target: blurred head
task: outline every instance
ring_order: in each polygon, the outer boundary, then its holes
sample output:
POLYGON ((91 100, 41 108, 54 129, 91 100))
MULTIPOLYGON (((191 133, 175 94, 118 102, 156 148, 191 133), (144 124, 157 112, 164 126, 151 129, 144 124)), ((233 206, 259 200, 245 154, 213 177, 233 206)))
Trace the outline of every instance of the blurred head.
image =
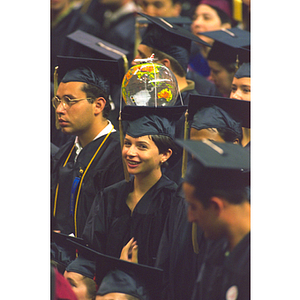
POLYGON ((140 5, 142 9, 142 12, 148 15, 155 17, 177 17, 180 15, 181 9, 181 5, 180 1, 176 0, 140 0, 140 5))
POLYGON ((223 11, 219 8, 206 4, 199 4, 196 8, 193 18, 193 22, 191 26, 191 31, 192 29, 193 34, 197 35, 207 43, 212 44, 213 40, 198 33, 219 30, 222 28, 228 29, 232 27, 231 24, 231 19, 228 14, 223 11))

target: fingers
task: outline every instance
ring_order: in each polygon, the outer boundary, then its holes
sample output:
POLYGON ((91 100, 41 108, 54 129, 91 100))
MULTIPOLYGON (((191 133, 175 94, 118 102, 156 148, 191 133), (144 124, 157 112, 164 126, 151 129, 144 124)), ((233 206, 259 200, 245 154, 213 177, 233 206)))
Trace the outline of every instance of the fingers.
POLYGON ((138 249, 137 242, 133 239, 135 238, 131 238, 129 242, 124 246, 121 252, 120 259, 132 262, 138 262, 138 249))

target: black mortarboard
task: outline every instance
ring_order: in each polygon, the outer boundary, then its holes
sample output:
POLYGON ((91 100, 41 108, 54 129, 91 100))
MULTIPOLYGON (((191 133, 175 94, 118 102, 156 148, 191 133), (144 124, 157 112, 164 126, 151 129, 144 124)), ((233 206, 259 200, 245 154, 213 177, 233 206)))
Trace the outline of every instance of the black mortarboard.
POLYGON ((96 59, 76 57, 57 56, 58 62, 58 76, 61 82, 70 82, 75 81, 82 82, 94 85, 105 91, 109 95, 109 83, 121 83, 118 72, 118 65, 117 61, 109 60, 96 59))
POLYGON ((97 37, 85 32, 81 30, 77 30, 66 37, 82 45, 91 50, 91 57, 96 58, 113 60, 117 60, 118 71, 115 75, 119 74, 121 79, 127 71, 128 67, 127 55, 130 53, 126 50, 105 41, 97 37))
POLYGON ((215 40, 215 41, 208 55, 208 60, 216 61, 224 63, 235 63, 238 57, 239 62, 241 63, 250 61, 250 34, 248 31, 242 30, 238 28, 228 29, 208 32, 200 33, 203 35, 211 38, 215 40))
POLYGON ((248 77, 251 78, 251 68, 250 63, 243 63, 239 68, 235 74, 234 77, 238 78, 239 79, 244 77, 248 77))
POLYGON ((175 140, 179 145, 185 148, 188 152, 192 154, 194 158, 188 166, 188 168, 184 180, 185 181, 197 187, 201 186, 205 189, 223 189, 242 188, 250 185, 250 155, 248 150, 239 145, 231 143, 219 143, 206 140, 199 141, 189 140, 175 140))
POLYGON ((97 294, 103 295, 107 293, 117 292, 131 295, 143 300, 154 299, 158 299, 161 292, 162 284, 162 278, 163 270, 156 268, 126 261, 100 253, 88 247, 72 242, 79 252, 79 259, 81 255, 89 258, 89 260, 96 262, 96 280, 97 284, 101 284, 97 294), (118 280, 125 280, 127 284, 123 283, 119 284, 118 280), (125 275, 121 273, 127 273, 125 275), (130 280, 128 276, 130 276, 130 280))
POLYGON ((200 34, 206 36, 215 40, 223 44, 231 47, 236 49, 241 48, 250 50, 250 32, 235 27, 230 29, 225 29, 214 31, 202 32, 198 34, 200 34))
POLYGON ((235 121, 240 122, 242 127, 250 128, 250 106, 251 102, 249 101, 235 99, 215 96, 201 95, 190 95, 188 109, 188 120, 192 120, 197 111, 205 107, 209 107, 216 106, 222 109, 229 114, 229 116, 235 120, 235 121))
POLYGON ((122 121, 124 125, 124 132, 131 136, 135 138, 146 135, 165 135, 171 137, 173 140, 175 136, 175 127, 174 122, 178 120, 183 114, 186 110, 187 106, 152 107, 138 106, 130 106, 128 105, 123 108, 121 113, 122 121))
POLYGON ((76 241, 77 243, 84 244, 84 243, 83 239, 74 237, 61 233, 52 232, 51 235, 51 260, 55 261, 56 262, 65 267, 73 260, 75 259, 76 255, 74 247, 70 244, 70 240, 76 241))
POLYGON ((210 128, 214 128, 223 129, 233 132, 238 139, 241 141, 243 136, 241 124, 233 119, 222 109, 216 106, 211 106, 209 107, 205 107, 197 111, 195 115, 191 124, 191 128, 194 128, 198 130, 210 128))
POLYGON ((187 69, 192 41, 203 44, 210 47, 210 45, 205 42, 198 37, 187 30, 178 25, 169 23, 165 19, 156 17, 152 17, 142 13, 138 13, 148 19, 151 23, 148 27, 142 38, 141 44, 154 48, 165 53, 169 55, 178 61, 185 71, 187 69))
MULTIPOLYGON (((192 21, 190 17, 184 16, 180 16, 176 17, 164 17, 163 19, 167 22, 174 25, 191 25, 192 23, 192 21)), ((145 17, 139 17, 138 15, 137 19, 138 23, 143 24, 147 24, 151 23, 151 21, 145 17)))

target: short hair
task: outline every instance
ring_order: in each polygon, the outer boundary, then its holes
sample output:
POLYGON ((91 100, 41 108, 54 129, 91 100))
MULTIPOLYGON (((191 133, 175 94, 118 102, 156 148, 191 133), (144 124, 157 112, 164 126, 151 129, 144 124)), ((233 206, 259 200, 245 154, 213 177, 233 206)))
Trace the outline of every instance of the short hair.
POLYGON ((154 53, 156 58, 159 60, 168 59, 170 62, 172 70, 174 73, 181 77, 185 77, 186 76, 186 72, 176 59, 169 55, 165 53, 154 48, 152 48, 153 53, 154 53))
POLYGON ((226 142, 230 142, 232 143, 236 141, 237 138, 239 140, 239 144, 241 144, 241 139, 237 134, 237 133, 231 130, 223 128, 216 128, 218 132, 222 139, 226 142))
POLYGON ((111 110, 110 102, 109 99, 109 95, 107 92, 96 86, 91 84, 84 83, 82 89, 83 92, 85 92, 88 98, 92 98, 92 100, 87 100, 91 103, 93 103, 96 98, 102 97, 107 101, 103 110, 103 118, 107 119, 111 110))
POLYGON ((205 208, 209 208, 210 199, 215 196, 218 197, 226 199, 229 203, 234 204, 239 204, 243 203, 247 201, 250 202, 250 188, 248 187, 237 188, 219 189, 211 188, 213 189, 206 189, 202 187, 204 186, 198 185, 196 186, 195 187, 194 196, 202 203, 205 208))
MULTIPOLYGON (((172 155, 173 155, 177 154, 178 150, 178 148, 173 139, 168 136, 164 135, 152 135, 148 138, 151 138, 157 147, 159 151, 159 154, 166 152, 170 149, 172 150, 172 155)), ((166 167, 169 165, 168 161, 167 161, 163 163, 162 166, 166 167)))
POLYGON ((229 23, 232 27, 233 25, 233 20, 223 11, 219 8, 212 5, 210 5, 217 13, 221 21, 221 24, 229 23))

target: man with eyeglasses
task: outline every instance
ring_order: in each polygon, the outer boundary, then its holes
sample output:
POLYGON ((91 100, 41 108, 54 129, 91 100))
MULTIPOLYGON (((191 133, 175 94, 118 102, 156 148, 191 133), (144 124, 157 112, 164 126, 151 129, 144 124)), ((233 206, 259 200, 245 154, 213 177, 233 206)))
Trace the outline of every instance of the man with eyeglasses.
MULTIPOLYGON (((58 125, 63 133, 74 136, 74 139, 66 143, 53 158, 51 181, 52 229, 61 233, 81 237, 90 208, 97 192, 110 185, 124 179, 119 133, 114 128, 111 122, 107 119, 110 111, 109 96, 109 83, 107 77, 111 81, 120 79, 118 72, 118 64, 114 61, 108 61, 96 59, 90 59, 59 57, 58 75, 63 77, 52 100, 53 105, 56 111, 58 125)), ((63 251, 58 244, 53 246, 52 251, 53 256, 62 255, 63 251)), ((66 259, 70 258, 67 254, 66 259)))

